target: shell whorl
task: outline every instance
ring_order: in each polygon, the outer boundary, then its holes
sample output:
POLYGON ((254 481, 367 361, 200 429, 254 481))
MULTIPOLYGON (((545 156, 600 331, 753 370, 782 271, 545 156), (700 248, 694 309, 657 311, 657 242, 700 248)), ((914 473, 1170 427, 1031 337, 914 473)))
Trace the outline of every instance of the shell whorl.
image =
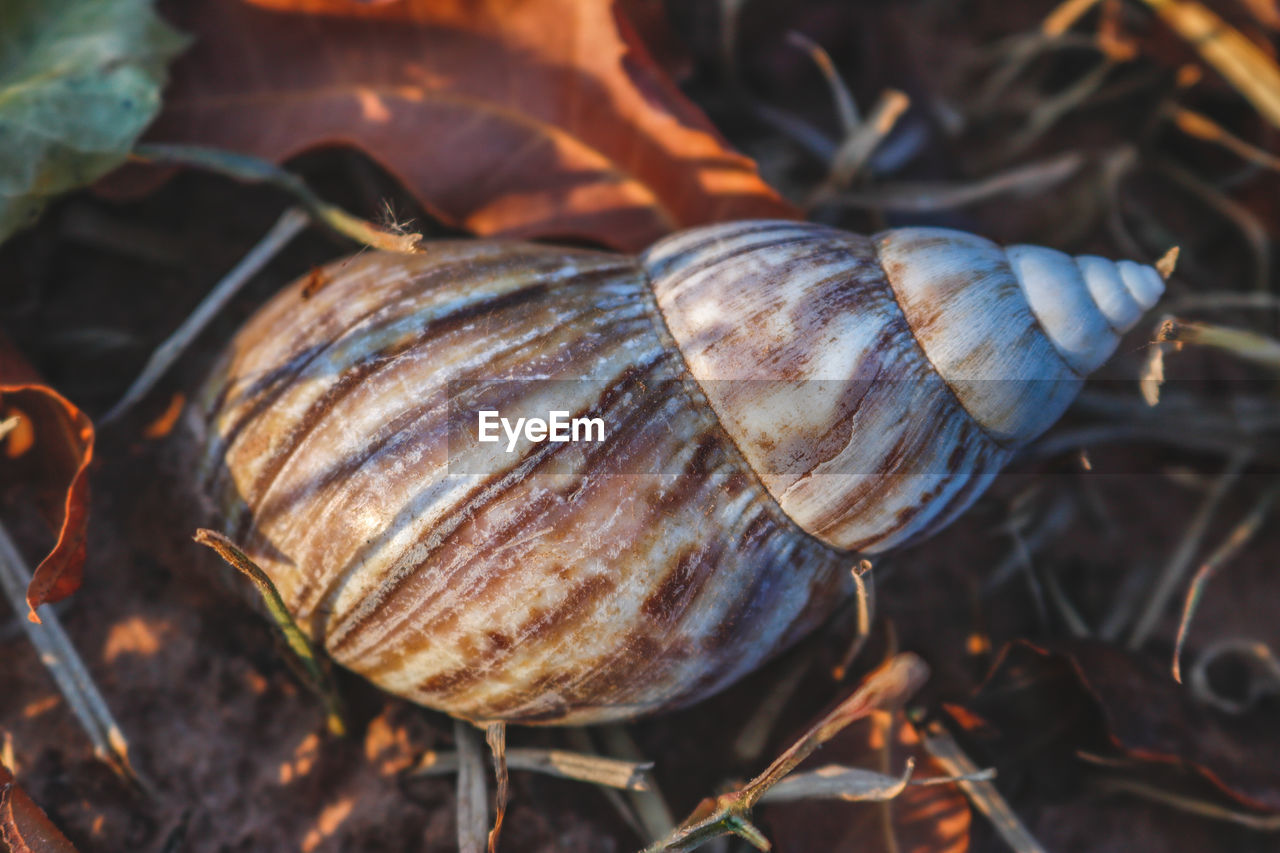
POLYGON ((973 501, 1016 449, 1055 422, 1077 394, 1083 377, 1109 356, 1122 333, 1159 297, 1164 285, 1153 268, 1088 256, 1077 258, 1031 245, 1002 248, 981 237, 941 228, 903 228, 865 237, 809 223, 761 221, 724 224, 682 232, 652 247, 642 258, 667 324, 721 421, 776 500, 801 527, 832 546, 874 552, 917 539, 943 526, 973 501))
POLYGON ((705 404, 662 325, 641 271, 629 257, 555 247, 476 241, 439 242, 423 255, 362 254, 325 268, 326 285, 307 299, 300 280, 263 307, 236 336, 191 415, 197 441, 205 445, 204 489, 222 511, 224 528, 272 578, 289 609, 338 662, 402 697, 469 719, 562 724, 615 720, 689 703, 727 685, 816 627, 849 591, 848 558, 802 532, 764 491, 705 404), (598 444, 520 444, 514 452, 457 440, 474 427, 477 395, 505 414, 545 414, 547 403, 606 420, 609 440, 598 444))

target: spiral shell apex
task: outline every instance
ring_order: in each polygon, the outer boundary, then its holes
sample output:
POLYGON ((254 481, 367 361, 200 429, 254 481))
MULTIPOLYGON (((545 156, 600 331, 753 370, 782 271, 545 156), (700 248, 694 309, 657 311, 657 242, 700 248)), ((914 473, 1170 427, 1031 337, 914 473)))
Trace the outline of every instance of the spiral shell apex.
POLYGON ((1057 420, 1079 390, 1083 375, 1109 356, 1123 332, 1160 296, 1164 283, 1153 268, 1024 245, 1005 250, 978 236, 941 228, 902 228, 867 237, 810 224, 787 222, 743 222, 689 230, 658 243, 642 257, 669 328, 722 423, 775 500, 803 529, 834 547, 873 553, 920 538, 948 523, 978 496, 1014 451, 1057 420))
POLYGON ((758 221, 713 226, 677 233, 636 258, 518 243, 445 241, 414 257, 366 253, 328 266, 325 287, 307 297, 303 280, 276 296, 240 330, 201 394, 191 425, 204 449, 201 480, 227 531, 273 579, 287 607, 338 662, 399 695, 466 719, 563 724, 626 718, 689 703, 725 687, 820 624, 849 590, 852 551, 875 552, 918 540, 951 521, 978 496, 1017 448, 1055 421, 1083 381, 1163 289, 1153 269, 1030 247, 1001 248, 971 234, 932 228, 898 229, 867 237, 809 223, 758 221), (515 441, 506 449, 463 439, 483 406, 515 415, 561 410, 608 425, 598 443, 515 441))

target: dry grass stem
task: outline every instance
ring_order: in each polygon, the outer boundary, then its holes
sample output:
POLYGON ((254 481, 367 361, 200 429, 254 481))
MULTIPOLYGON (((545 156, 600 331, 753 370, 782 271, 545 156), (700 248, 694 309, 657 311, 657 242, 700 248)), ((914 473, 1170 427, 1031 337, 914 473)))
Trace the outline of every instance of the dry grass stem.
POLYGON ((1063 34, 1094 7, 1101 0, 1064 0, 1047 15, 1043 21, 1040 30, 1047 38, 1055 38, 1063 34))
MULTIPOLYGON (((564 750, 536 748, 510 748, 505 751, 506 766, 511 769, 536 772, 551 776, 624 790, 646 791, 651 788, 650 772, 653 762, 635 762, 564 750)), ((433 776, 456 772, 458 768, 458 755, 454 752, 427 752, 410 775, 433 776)))
POLYGON ((1157 259, 1153 265, 1162 278, 1167 282, 1171 277, 1175 271, 1178 259, 1180 255, 1180 247, 1174 245, 1164 253, 1161 257, 1157 259))
POLYGON ((1053 96, 1041 99, 1030 112, 1025 127, 1015 134, 1001 154, 1003 158, 1013 158, 1029 148, 1065 116, 1081 106, 1098 91, 1117 64, 1108 57, 1104 57, 1096 66, 1067 88, 1053 96))
POLYGON ((850 571, 856 588, 854 602, 856 623, 854 636, 840 661, 832 670, 832 678, 838 682, 844 680, 853 661, 864 646, 869 637, 874 607, 874 584, 867 579, 873 579, 871 573, 872 563, 864 558, 850 571))
POLYGON ((805 206, 813 207, 829 198, 835 193, 852 185, 865 167, 872 154, 891 132, 900 118, 910 105, 910 100, 906 94, 894 89, 888 89, 878 99, 866 121, 846 134, 832 160, 829 172, 825 180, 811 195, 805 206))
POLYGON ((270 162, 238 153, 200 146, 145 143, 137 146, 132 155, 137 159, 169 165, 200 168, 243 181, 269 184, 293 195, 316 221, 365 246, 390 252, 413 253, 422 251, 422 235, 408 232, 396 227, 385 228, 354 216, 322 199, 298 176, 270 162))
POLYGON ((1097 783, 1104 790, 1116 793, 1126 793, 1169 806, 1183 812, 1211 819, 1225 821, 1260 832, 1280 832, 1280 814, 1260 814, 1230 809, 1215 803, 1190 797, 1134 780, 1121 778, 1108 778, 1097 783))
POLYGON ((1247 99, 1262 116, 1275 126, 1280 127, 1280 67, 1266 52, 1205 6, 1194 0, 1145 0, 1161 17, 1169 27, 1176 32, 1247 99))
POLYGON ((902 775, 898 777, 860 768, 854 768, 837 765, 829 765, 803 773, 797 773, 779 782, 763 794, 759 802, 770 803, 818 799, 837 799, 854 802, 877 802, 890 800, 898 796, 907 786, 914 770, 914 760, 908 757, 902 775))
POLYGON ((1067 39, 1067 31, 1101 0, 1064 0, 1045 17, 1038 32, 1019 34, 1009 47, 1007 59, 985 85, 977 100, 978 112, 989 112, 1009 87, 1041 53, 1057 47, 1098 46, 1094 38, 1078 39, 1067 39))
POLYGON ((347 731, 341 699, 324 663, 294 619, 269 576, 258 566, 231 540, 219 532, 202 528, 193 537, 194 541, 211 549, 254 584, 270 616, 297 661, 308 684, 322 699, 326 712, 326 725, 331 734, 342 736, 347 731))
POLYGON ((506 752, 506 723, 496 722, 486 726, 486 742, 490 749, 494 765, 496 783, 495 794, 495 813, 494 824, 488 835, 488 853, 496 853, 497 845, 505 815, 508 796, 508 764, 506 752))
POLYGON ((762 755, 781 715, 793 697, 812 665, 813 659, 813 645, 798 648, 795 653, 789 656, 789 665, 758 701, 753 712, 741 729, 733 744, 733 753, 736 759, 744 763, 755 761, 762 755))
POLYGON ((1197 571, 1190 584, 1184 600, 1183 612, 1179 624, 1172 659, 1172 672, 1175 680, 1181 682, 1181 657, 1191 623, 1208 583, 1220 569, 1238 554, 1259 531, 1280 494, 1280 484, 1274 484, 1266 490, 1243 520, 1231 531, 1223 542, 1214 550, 1197 571))
POLYGON ((750 821, 750 812, 764 794, 789 774, 807 757, 851 723, 878 710, 900 706, 922 685, 928 674, 928 668, 918 656, 906 652, 891 659, 869 675, 855 692, 810 729, 761 773, 740 789, 702 802, 673 833, 646 849, 646 853, 691 850, 714 838, 727 834, 737 835, 762 850, 770 849, 770 843, 750 821))
POLYGON ((1132 621, 1133 615, 1138 607, 1149 584, 1149 580, 1154 573, 1154 564, 1149 561, 1138 561, 1129 565, 1124 572, 1120 573, 1119 585, 1111 596, 1107 611, 1101 622, 1097 631, 1098 638, 1108 643, 1114 644, 1118 642, 1125 629, 1132 621))
MULTIPOLYGON (((600 787, 599 791, 643 843, 648 843, 664 834, 674 826, 674 819, 670 819, 653 833, 649 831, 631 802, 627 797, 640 795, 628 794, 625 798, 621 791, 610 787, 600 787)), ((600 758, 587 728, 577 727, 566 730, 567 739, 579 755, 590 758, 600 758)), ((645 790, 655 789, 656 786, 646 768, 645 790)), ((636 764, 651 765, 650 761, 636 764)), ((610 761, 617 759, 603 759, 610 761)))
MULTIPOLYGON (((674 816, 660 788, 654 783, 644 790, 628 791, 626 795, 647 833, 647 840, 662 838, 674 830, 676 823, 674 816)), ((625 727, 621 725, 601 726, 598 731, 604 742, 606 751, 613 756, 627 761, 644 762, 645 758, 625 727)))
POLYGON ((1249 330, 1208 323, 1182 320, 1176 317, 1165 317, 1158 330, 1157 341, 1163 343, 1191 344, 1221 350, 1243 360, 1280 372, 1280 340, 1249 330))
POLYGON ((1084 166, 1085 158, 1081 153, 1070 152, 1041 161, 1014 168, 977 180, 956 183, 942 182, 896 183, 865 191, 841 192, 827 200, 833 205, 860 208, 869 208, 901 212, 927 212, 957 208, 1008 194, 1027 194, 1046 191, 1073 176, 1084 166))
POLYGON ((1165 565, 1149 595, 1145 606, 1132 628, 1127 645, 1132 650, 1140 649, 1150 636, 1165 611, 1174 592, 1181 583, 1195 555, 1220 504, 1238 480, 1252 453, 1246 450, 1237 450, 1228 461, 1227 465, 1201 504, 1165 565))
POLYGON ((102 209, 90 203, 70 203, 60 218, 60 233, 69 241, 165 267, 181 268, 190 263, 190 255, 185 246, 170 233, 158 227, 153 227, 122 219, 117 211, 102 209))
POLYGON ((1271 170, 1280 171, 1280 158, 1268 151, 1245 141, 1236 136, 1208 117, 1188 109, 1171 105, 1166 112, 1178 128, 1190 136, 1219 145, 1247 161, 1271 170))
POLYGON ((754 116, 803 149, 816 160, 822 163, 830 163, 834 157, 837 150, 837 143, 821 130, 798 116, 774 106, 753 99, 747 102, 746 107, 754 116))
POLYGON ((209 293, 171 336, 155 350, 141 372, 122 397, 100 420, 104 424, 116 419, 146 395, 214 317, 237 292, 290 242, 309 222, 308 216, 298 208, 287 209, 271 229, 209 293))
POLYGON ((1055 571, 1051 569, 1044 572, 1044 584, 1049 594, 1049 599, 1054 605, 1057 612, 1062 619, 1071 635, 1076 638, 1086 638, 1092 636, 1093 632, 1078 610, 1068 597, 1059 580, 1055 571))
MULTIPOLYGON (((1153 408, 1159 405, 1161 390, 1165 381, 1165 358, 1166 346, 1155 341, 1148 349, 1146 356, 1139 374, 1138 384, 1139 392, 1146 405, 1153 408)), ((1159 325, 1156 330, 1156 335, 1159 335, 1159 325)), ((1162 318, 1160 325, 1166 320, 1162 318)))
POLYGON ((1216 187, 1186 169, 1165 160, 1157 165, 1156 171, 1204 202, 1211 209, 1232 223, 1244 238, 1253 258, 1254 271, 1252 289, 1258 292, 1269 292, 1271 263, 1270 236, 1268 229, 1249 208, 1229 197, 1216 187))
POLYGON ((1167 308, 1173 313, 1198 310, 1280 310, 1280 295, 1260 292, 1212 292, 1182 295, 1167 303, 1167 308))
POLYGON ((935 721, 920 731, 923 745, 932 757, 941 763, 948 773, 957 779, 957 783, 972 803, 990 822, 1007 845, 1016 853, 1045 853, 1044 849, 1020 820, 991 781, 979 777, 980 770, 960 747, 945 727, 935 721))
POLYGON ((738 18, 746 0, 719 0, 720 42, 720 57, 721 71, 731 88, 738 85, 737 44, 738 18))
POLYGON ((833 99, 842 133, 846 136, 853 134, 862 123, 860 114, 852 93, 836 68, 830 56, 823 47, 802 33, 792 31, 787 33, 787 41, 807 54, 825 78, 833 99))
POLYGON ((40 622, 27 620, 26 590, 31 580, 31 572, 5 527, 0 523, 0 585, 16 617, 16 622, 22 626, 46 669, 92 743, 97 757, 150 794, 154 787, 130 764, 128 743, 86 667, 63 628, 57 615, 48 604, 38 608, 40 622))
POLYGON ((1075 515, 1071 501, 1063 493, 1054 495, 1043 509, 1024 521, 1012 516, 1004 529, 1012 541, 1010 550, 983 583, 983 590, 990 591, 1008 581, 1020 570, 1032 572, 1034 555, 1068 529, 1075 515))
POLYGON ((1141 258, 1146 256, 1146 251, 1130 230, 1125 220, 1123 190, 1125 178, 1136 169, 1138 162, 1137 151, 1129 144, 1115 149, 1102 158, 1101 183, 1106 201, 1106 223, 1111 236, 1126 257, 1141 258))
POLYGON ((459 853, 482 853, 486 850, 490 828, 488 820, 483 758, 476 733, 469 724, 459 720, 454 720, 454 734, 458 757, 457 796, 456 810, 457 834, 459 853))

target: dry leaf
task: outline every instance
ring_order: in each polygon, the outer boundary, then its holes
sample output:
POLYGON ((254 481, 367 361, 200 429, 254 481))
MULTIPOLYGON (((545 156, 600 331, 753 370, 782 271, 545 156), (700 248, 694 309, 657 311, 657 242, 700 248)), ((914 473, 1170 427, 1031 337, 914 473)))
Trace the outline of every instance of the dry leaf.
POLYGON ((1274 770, 1280 760, 1280 744, 1273 722, 1263 713, 1227 718, 1195 702, 1189 691, 1172 680, 1162 665, 1116 647, 1093 641, 1076 641, 1045 650, 1023 640, 1006 646, 980 691, 962 706, 946 706, 957 725, 993 756, 1001 771, 997 783, 1006 789, 1018 787, 1019 778, 1062 795, 1063 790, 1098 777, 1105 783, 1143 784, 1179 796, 1262 817, 1280 814, 1280 786, 1274 770))
POLYGON ((677 227, 734 218, 793 217, 796 212, 761 181, 751 160, 731 151, 703 116, 661 72, 617 11, 605 0, 545 0, 515 4, 493 0, 408 0, 371 4, 348 0, 263 0, 270 10, 224 0, 200 0, 170 6, 175 22, 198 37, 197 45, 175 65, 164 112, 148 136, 152 140, 210 145, 277 160, 326 143, 356 144, 396 175, 439 219, 481 234, 583 238, 634 251, 677 227))
POLYGON ((12 853, 75 853, 75 848, 15 781, 12 775, 4 765, 0 763, 0 849, 12 853))
POLYGON ((39 563, 26 593, 32 621, 39 621, 34 612, 38 605, 63 599, 79 588, 84 559, 88 508, 88 468, 93 454, 94 430, 89 418, 61 395, 43 383, 11 345, 0 336, 0 421, 9 421, 11 425, 6 436, 0 440, 0 482, 17 483, 30 489, 32 498, 59 533, 54 549, 39 563))
POLYGON ((34 221, 52 196, 86 184, 124 162, 135 140, 159 110, 166 65, 185 45, 186 39, 163 24, 153 13, 150 0, 47 0, 0 4, 0 85, 0 224, 0 241, 34 221))

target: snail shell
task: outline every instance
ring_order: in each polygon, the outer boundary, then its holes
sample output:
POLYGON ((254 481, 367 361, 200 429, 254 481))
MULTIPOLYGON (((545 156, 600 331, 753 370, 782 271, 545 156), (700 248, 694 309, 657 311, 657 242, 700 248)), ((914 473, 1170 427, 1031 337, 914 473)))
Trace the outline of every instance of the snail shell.
POLYGON ((361 254, 328 267, 325 287, 305 299, 301 280, 274 298, 236 336, 201 395, 195 425, 204 447, 201 480, 231 535, 271 575, 289 609, 337 661, 394 693, 462 718, 533 723, 598 723, 687 704, 726 686, 819 624, 848 592, 851 551, 871 553, 918 540, 948 523, 978 496, 1016 449, 1056 421, 1081 384, 1164 289, 1153 268, 1023 246, 1002 249, 979 237, 938 228, 898 228, 869 238, 809 223, 754 221, 699 228, 671 235, 638 258, 529 244, 470 241, 436 243, 425 255, 361 254), (472 440, 479 407, 513 416, 563 410, 605 421, 604 442, 520 442, 514 452, 472 440))

